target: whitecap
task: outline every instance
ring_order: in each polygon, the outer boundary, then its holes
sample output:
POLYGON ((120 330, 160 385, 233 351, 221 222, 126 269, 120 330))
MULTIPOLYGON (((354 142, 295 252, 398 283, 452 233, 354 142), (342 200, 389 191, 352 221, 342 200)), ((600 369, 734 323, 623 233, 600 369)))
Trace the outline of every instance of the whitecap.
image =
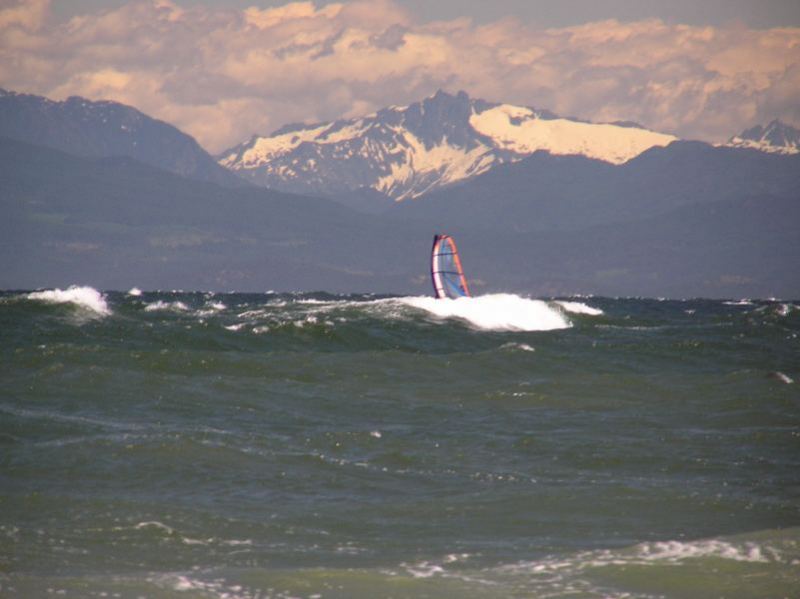
POLYGON ((255 310, 249 310, 239 313, 238 317, 243 318, 260 317, 264 317, 269 313, 265 310, 261 309, 257 309, 255 310))
POLYGON ((221 581, 215 580, 203 580, 192 575, 184 574, 166 574, 148 579, 153 583, 159 586, 170 588, 178 592, 196 591, 204 596, 231 597, 237 597, 241 595, 234 595, 225 591, 234 589, 227 589, 221 581))
POLYGON ((154 528, 162 530, 168 534, 171 535, 175 533, 175 530, 171 527, 167 525, 157 521, 147 521, 136 524, 133 528, 137 530, 148 528, 154 528))
POLYGON ((472 554, 466 553, 462 553, 458 554, 450 554, 446 555, 444 559, 444 563, 453 563, 466 560, 470 558, 472 554))
POLYGON ((736 543, 713 539, 686 542, 674 541, 648 542, 637 545, 628 550, 619 551, 604 549, 593 551, 580 552, 571 556, 549 556, 539 560, 518 562, 497 567, 495 571, 513 574, 561 574, 567 576, 575 576, 586 570, 610 566, 649 565, 662 563, 677 564, 696 559, 713 558, 742 562, 761 563, 782 561, 782 557, 771 547, 763 547, 754 542, 736 543))
POLYGON ((637 555, 647 560, 667 561, 672 562, 703 557, 715 557, 737 561, 750 562, 765 562, 769 561, 765 556, 758 545, 754 543, 746 543, 740 546, 735 545, 728 542, 717 540, 704 540, 700 541, 688 542, 672 541, 645 543, 637 546, 637 555))
POLYGON ((544 301, 525 298, 514 294, 491 294, 477 297, 467 297, 456 299, 438 299, 430 297, 417 297, 401 298, 401 302, 410 306, 424 310, 439 318, 458 318, 468 322, 477 329, 496 331, 543 331, 569 328, 573 325, 560 311, 551 307, 544 301))
POLYGON ((774 374, 775 377, 779 380, 786 384, 793 384, 794 380, 790 377, 784 373, 777 370, 774 374))
POLYGON ((592 307, 582 302, 568 301, 563 301, 559 300, 554 302, 568 312, 579 314, 590 315, 595 316, 604 314, 604 312, 600 309, 592 307))
POLYGON ((111 314, 111 311, 104 297, 100 292, 93 288, 88 286, 71 286, 65 290, 57 289, 38 291, 27 294, 26 298, 32 300, 36 300, 54 304, 69 303, 103 316, 111 314))
POLYGON ((441 565, 425 561, 423 561, 416 564, 401 564, 412 577, 417 578, 429 578, 434 576, 443 574, 445 570, 441 565))
POLYGON ((136 297, 138 297, 142 295, 142 290, 137 287, 133 286, 128 292, 128 295, 136 297))
POLYGON ((512 343, 506 343, 501 346, 500 349, 513 350, 517 350, 529 352, 535 352, 535 348, 527 344, 523 343, 516 343, 510 342, 512 343))
POLYGON ((227 307, 224 303, 220 302, 206 302, 204 309, 197 310, 194 315, 201 318, 215 315, 221 311, 227 309, 227 307))
POLYGON ((312 314, 305 316, 305 319, 293 321, 294 326, 299 328, 303 328, 306 324, 312 325, 318 323, 318 318, 312 314))
POLYGON ((159 300, 145 306, 144 310, 148 312, 155 311, 186 311, 190 308, 184 303, 179 301, 171 302, 166 302, 159 300))

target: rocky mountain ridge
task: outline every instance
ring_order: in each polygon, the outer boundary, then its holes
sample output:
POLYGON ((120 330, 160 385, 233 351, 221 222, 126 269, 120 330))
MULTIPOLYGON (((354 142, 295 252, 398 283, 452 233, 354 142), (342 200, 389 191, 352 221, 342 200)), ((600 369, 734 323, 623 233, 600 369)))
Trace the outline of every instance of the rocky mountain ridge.
POLYGON ((422 101, 405 106, 393 106, 360 118, 308 125, 288 125, 267 136, 254 136, 246 142, 218 155, 220 164, 256 184, 285 191, 332 196, 368 189, 396 200, 415 198, 443 187, 472 178, 498 165, 520 160, 538 151, 545 151, 558 155, 579 155, 619 165, 655 146, 664 146, 678 139, 673 136, 650 131, 633 123, 599 124, 558 116, 548 111, 472 99, 463 92, 453 95, 440 91, 422 101))

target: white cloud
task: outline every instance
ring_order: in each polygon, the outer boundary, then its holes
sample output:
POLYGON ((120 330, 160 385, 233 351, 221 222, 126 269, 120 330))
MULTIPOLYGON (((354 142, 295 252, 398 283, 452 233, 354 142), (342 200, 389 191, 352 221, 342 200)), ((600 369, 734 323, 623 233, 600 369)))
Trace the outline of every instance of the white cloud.
POLYGON ((668 24, 658 20, 624 23, 611 20, 558 29, 537 29, 510 18, 479 26, 466 19, 421 24, 392 0, 359 0, 321 5, 303 1, 265 9, 255 7, 240 11, 200 6, 182 7, 165 0, 133 0, 119 8, 100 11, 59 23, 49 17, 48 0, 0 1, 0 86, 59 99, 73 94, 124 102, 186 130, 212 151, 219 151, 256 133, 266 133, 286 123, 354 116, 388 105, 415 101, 441 88, 467 91, 471 96, 550 109, 557 113, 597 120, 635 120, 651 128, 683 136, 717 141, 750 125, 779 117, 800 126, 800 28, 756 30, 737 25, 720 28, 668 24))

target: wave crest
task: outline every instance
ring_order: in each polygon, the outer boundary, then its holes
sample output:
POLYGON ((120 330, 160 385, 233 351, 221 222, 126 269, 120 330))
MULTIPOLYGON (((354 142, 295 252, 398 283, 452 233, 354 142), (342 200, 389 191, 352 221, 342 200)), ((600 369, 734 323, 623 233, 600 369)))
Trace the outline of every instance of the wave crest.
POLYGON ((402 302, 410 306, 424 310, 439 318, 456 318, 464 320, 477 329, 495 331, 543 331, 569 328, 573 325, 560 311, 553 308, 544 301, 524 298, 514 294, 492 294, 476 297, 453 299, 437 299, 429 297, 418 297, 402 298, 402 302))
POLYGON ((565 301, 559 300, 554 302, 568 312, 587 315, 595 316, 604 314, 604 312, 600 309, 589 306, 585 303, 573 301, 565 301))
POLYGON ((57 304, 68 303, 104 316, 111 314, 111 311, 104 297, 100 292, 93 288, 88 286, 71 286, 65 290, 57 289, 38 291, 30 293, 25 296, 27 299, 57 304))

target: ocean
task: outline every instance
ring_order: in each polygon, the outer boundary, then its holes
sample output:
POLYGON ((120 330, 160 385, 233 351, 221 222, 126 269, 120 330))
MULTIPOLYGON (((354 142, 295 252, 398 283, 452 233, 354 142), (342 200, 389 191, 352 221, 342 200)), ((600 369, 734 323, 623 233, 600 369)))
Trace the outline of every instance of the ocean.
POLYGON ((506 293, 459 300, 314 293, 99 292, 87 286, 68 289, 0 292, 0 595, 9 597, 432 598, 508 597, 631 598, 680 597, 798 597, 800 589, 800 302, 781 300, 670 300, 582 297, 536 300, 506 293))

